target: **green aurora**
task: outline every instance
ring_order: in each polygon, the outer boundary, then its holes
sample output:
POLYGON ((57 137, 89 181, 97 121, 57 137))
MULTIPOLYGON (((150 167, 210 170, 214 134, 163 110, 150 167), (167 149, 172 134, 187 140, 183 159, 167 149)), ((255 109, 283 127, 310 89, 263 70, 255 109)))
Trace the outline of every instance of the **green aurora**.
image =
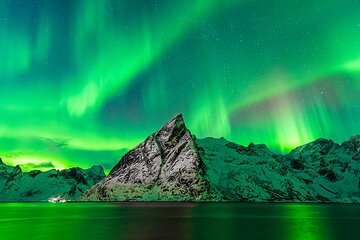
POLYGON ((25 169, 65 168, 74 166, 89 167, 94 164, 102 164, 108 172, 124 153, 139 143, 177 113, 182 112, 189 128, 198 137, 221 137, 245 145, 252 141, 267 144, 273 151, 282 152, 320 137, 330 138, 339 142, 360 133, 360 3, 356 1, 326 1, 260 1, 212 0, 117 0, 18 0, 0 0, 0 155, 6 164, 19 164, 25 169))

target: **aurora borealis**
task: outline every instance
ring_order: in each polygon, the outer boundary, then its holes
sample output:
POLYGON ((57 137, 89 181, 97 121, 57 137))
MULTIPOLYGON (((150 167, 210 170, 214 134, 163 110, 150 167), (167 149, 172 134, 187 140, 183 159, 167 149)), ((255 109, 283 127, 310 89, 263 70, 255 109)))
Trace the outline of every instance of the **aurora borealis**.
POLYGON ((94 164, 103 164, 107 171, 118 161, 121 155, 139 143, 177 113, 182 112, 188 127, 198 137, 221 137, 245 145, 251 142, 267 144, 273 151, 284 152, 320 137, 329 138, 340 142, 360 132, 360 3, 353 2, 277 1, 196 0, 192 1, 138 0, 16 0, 0 0, 0 157, 8 164, 22 164, 24 169, 41 168, 89 167, 94 164))

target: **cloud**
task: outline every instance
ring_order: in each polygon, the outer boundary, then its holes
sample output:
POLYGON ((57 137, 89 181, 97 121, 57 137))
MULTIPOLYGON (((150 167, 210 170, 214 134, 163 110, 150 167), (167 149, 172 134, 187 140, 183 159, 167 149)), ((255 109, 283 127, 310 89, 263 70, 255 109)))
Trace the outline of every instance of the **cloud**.
POLYGON ((5 153, 4 152, 3 157, 8 158, 17 158, 21 156, 26 155, 26 152, 8 152, 10 153, 5 153))
POLYGON ((46 142, 49 149, 54 150, 58 148, 64 147, 68 146, 71 139, 65 138, 40 138, 46 142))
POLYGON ((55 168, 55 165, 51 162, 43 162, 39 163, 30 163, 22 164, 20 165, 22 169, 26 170, 27 169, 31 169, 29 170, 36 169, 51 169, 55 168))
POLYGON ((48 151, 54 151, 60 148, 61 148, 65 147, 69 145, 70 139, 62 138, 34 138, 34 139, 28 147, 27 151, 13 151, 2 153, 3 157, 12 159, 17 158, 24 156, 27 156, 32 155, 35 153, 43 152, 48 151))

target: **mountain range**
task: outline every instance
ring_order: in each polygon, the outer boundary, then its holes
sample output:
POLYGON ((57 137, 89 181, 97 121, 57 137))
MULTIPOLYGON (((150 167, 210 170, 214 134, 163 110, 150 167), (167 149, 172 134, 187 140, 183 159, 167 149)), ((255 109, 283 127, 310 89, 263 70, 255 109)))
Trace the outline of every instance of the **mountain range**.
POLYGON ((246 147, 230 142, 223 138, 216 139, 212 138, 196 139, 186 127, 182 115, 178 114, 157 132, 149 136, 145 141, 123 156, 107 177, 84 193, 79 200, 88 201, 228 201, 263 202, 360 202, 360 136, 354 136, 340 145, 330 140, 320 139, 297 148, 285 155, 277 154, 269 150, 266 145, 251 143, 246 147))
POLYGON ((24 174, 19 167, 10 167, 0 161, 0 201, 32 201, 45 200, 56 201, 63 200, 92 201, 230 201, 253 202, 315 202, 360 203, 360 135, 355 136, 340 144, 322 138, 294 149, 289 153, 284 155, 272 152, 266 145, 250 143, 247 147, 228 141, 223 138, 210 138, 198 139, 190 133, 185 124, 182 115, 178 114, 158 131, 152 134, 136 147, 124 155, 106 177, 101 166, 95 166, 87 170, 76 168, 61 171, 53 170, 47 172, 33 171, 24 174))
POLYGON ((19 165, 14 167, 4 164, 0 158, 0 201, 54 201, 75 200, 85 192, 89 188, 103 179, 105 176, 104 170, 102 166, 94 166, 88 169, 72 168, 59 171, 54 169, 44 172, 38 170, 34 170, 29 172, 23 172, 19 165))

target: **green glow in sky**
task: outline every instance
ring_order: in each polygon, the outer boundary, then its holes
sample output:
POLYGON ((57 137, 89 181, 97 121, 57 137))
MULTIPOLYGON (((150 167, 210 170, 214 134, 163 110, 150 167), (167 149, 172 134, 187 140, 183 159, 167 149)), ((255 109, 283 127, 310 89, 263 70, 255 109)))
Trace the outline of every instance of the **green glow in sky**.
POLYGON ((0 155, 7 164, 26 164, 24 168, 62 168, 74 166, 88 167, 94 164, 102 164, 109 170, 124 153, 140 142, 177 113, 182 112, 192 133, 201 138, 206 136, 221 137, 246 145, 250 142, 265 143, 276 152, 287 152, 292 148, 320 137, 331 138, 339 142, 360 133, 358 121, 360 114, 360 3, 331 3, 276 1, 270 4, 266 1, 206 0, 189 1, 181 0, 168 1, 156 0, 117 1, 63 0, 45 1, 41 0, 17 1, 3 0, 0 9, 0 155))

